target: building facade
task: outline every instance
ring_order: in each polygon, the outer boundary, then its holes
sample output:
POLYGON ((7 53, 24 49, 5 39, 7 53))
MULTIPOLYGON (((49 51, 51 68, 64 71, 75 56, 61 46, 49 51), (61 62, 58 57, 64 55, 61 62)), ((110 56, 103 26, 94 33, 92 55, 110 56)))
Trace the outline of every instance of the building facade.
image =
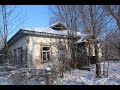
MULTIPOLYGON (((46 66, 51 66, 59 61, 63 59, 65 60, 69 60, 71 58, 70 53, 68 40, 67 35, 68 37, 68 31, 66 27, 62 24, 58 22, 59 23, 57 23, 53 25, 49 28, 45 28, 27 29, 22 29, 17 32, 8 42, 9 50, 10 54, 10 58, 9 63, 13 66, 17 66, 23 68, 21 67, 36 68, 44 68, 46 66)), ((80 37, 81 37, 81 35, 78 31, 77 36, 80 37)), ((85 53, 88 57, 88 50, 86 49, 86 53, 85 53)), ((94 49, 92 55, 94 56, 94 49)), ((83 60, 81 59, 80 59, 81 61, 83 60)), ((88 60, 84 61, 87 62, 87 61, 88 60)), ((83 42, 78 42, 81 43, 83 42)), ((86 46, 84 47, 87 48, 86 46)))

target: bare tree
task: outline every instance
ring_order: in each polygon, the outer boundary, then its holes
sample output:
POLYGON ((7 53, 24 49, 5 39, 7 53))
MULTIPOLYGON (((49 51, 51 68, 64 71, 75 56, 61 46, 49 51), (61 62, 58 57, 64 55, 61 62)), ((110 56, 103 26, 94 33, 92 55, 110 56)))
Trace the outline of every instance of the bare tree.
POLYGON ((119 29, 119 32, 117 32, 116 36, 114 37, 114 42, 112 42, 114 45, 117 48, 120 56, 120 5, 106 5, 104 7, 110 16, 112 16, 116 22, 116 23, 119 29), (115 43, 114 43, 115 42, 115 43))
MULTIPOLYGON (((108 39, 105 43, 106 48, 102 49, 105 50, 107 49, 107 53, 105 54, 109 57, 108 61, 110 58, 112 60, 113 58, 113 61, 116 57, 116 59, 120 58, 119 47, 119 40, 120 38, 118 28, 115 32, 114 30, 113 36, 112 34, 111 38, 108 39), (108 55, 109 55, 110 56, 108 56, 108 55)), ((109 35, 108 34, 108 36, 109 36, 109 35)))
MULTIPOLYGON (((76 65, 72 63, 76 63, 76 60, 74 54, 76 51, 76 47, 75 49, 74 45, 76 42, 76 35, 79 27, 78 22, 78 18, 77 20, 78 16, 76 10, 75 5, 56 5, 54 6, 50 6, 50 10, 52 15, 50 19, 52 20, 50 20, 51 22, 49 23, 58 22, 58 21, 64 23, 66 26, 68 30, 68 37, 67 35, 68 41, 68 48, 67 53, 69 53, 71 57, 69 59, 66 65, 65 61, 66 63, 66 61, 62 59, 62 66, 64 67, 70 63, 73 65, 76 65)), ((63 72, 62 68, 61 68, 60 72, 61 71, 63 72)))
POLYGON ((120 28, 120 5, 106 5, 104 6, 108 13, 110 15, 115 19, 119 28, 120 28))
POLYGON ((99 54, 99 49, 100 47, 98 45, 98 38, 103 39, 103 33, 105 36, 104 31, 105 33, 107 29, 106 29, 109 23, 111 22, 112 18, 108 17, 106 12, 102 6, 100 5, 84 5, 80 6, 77 6, 80 13, 79 17, 80 15, 81 17, 81 25, 84 27, 82 27, 84 32, 87 34, 88 34, 88 36, 94 40, 95 55, 96 63, 96 77, 101 77, 101 68, 99 54))
MULTIPOLYGON (((101 77, 101 70, 99 54, 99 48, 103 45, 102 43, 99 47, 98 44, 98 38, 102 39, 103 41, 107 41, 108 38, 105 39, 105 36, 109 34, 108 33, 112 32, 107 28, 111 25, 110 24, 113 20, 114 19, 107 15, 109 14, 105 12, 107 11, 102 7, 104 6, 100 5, 72 5, 74 6, 70 5, 59 5, 55 6, 52 10, 53 17, 51 19, 54 21, 59 21, 64 22, 67 26, 68 27, 72 28, 71 32, 78 31, 82 31, 88 35, 88 37, 93 39, 94 41, 95 52, 96 62, 96 75, 97 77, 101 77)), ((109 38, 111 37, 110 35, 109 38)), ((72 37, 71 39, 73 39, 72 37)), ((72 41, 71 43, 73 43, 72 41)), ((72 52, 74 52, 73 50, 72 52)))
POLYGON ((1 12, 0 17, 0 36, 3 42, 3 47, 1 47, 4 52, 5 55, 4 56, 6 57, 8 65, 9 63, 9 52, 8 47, 9 49, 8 42, 7 44, 9 37, 9 35, 12 34, 13 31, 20 26, 23 21, 22 22, 23 18, 22 20, 20 15, 22 15, 20 13, 22 12, 15 12, 16 6, 8 5, 1 5, 0 8, 0 14, 1 12))

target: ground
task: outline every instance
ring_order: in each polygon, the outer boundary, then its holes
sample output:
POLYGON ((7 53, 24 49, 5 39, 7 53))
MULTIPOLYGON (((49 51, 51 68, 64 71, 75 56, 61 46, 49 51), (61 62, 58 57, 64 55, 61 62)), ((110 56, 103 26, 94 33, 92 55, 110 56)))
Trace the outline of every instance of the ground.
MULTIPOLYGON (((110 62, 110 63, 105 65, 106 69, 105 67, 106 71, 108 68, 108 77, 98 78, 95 77, 95 65, 92 65, 92 67, 91 71, 84 70, 80 70, 76 69, 75 70, 67 71, 64 73, 64 78, 60 78, 58 75, 58 77, 53 83, 53 85, 120 85, 120 62, 110 62), (108 67, 109 64, 109 69, 108 67)), ((14 80, 10 77, 10 73, 6 72, 2 72, 1 70, 0 75, 0 84, 3 85, 13 85, 15 84, 14 80)), ((45 81, 41 79, 42 80, 38 80, 37 78, 32 78, 28 80, 22 80, 22 84, 37 85, 35 84, 40 85, 45 85, 45 81)))
POLYGON ((62 78, 58 78, 54 83, 54 84, 61 85, 120 85, 120 62, 110 62, 108 65, 106 62, 105 68, 107 72, 107 68, 109 64, 108 73, 108 77, 98 78, 95 77, 95 65, 92 66, 92 70, 91 71, 83 70, 79 70, 75 69, 77 70, 72 70, 71 72, 67 72, 64 74, 64 78, 60 79, 62 78))

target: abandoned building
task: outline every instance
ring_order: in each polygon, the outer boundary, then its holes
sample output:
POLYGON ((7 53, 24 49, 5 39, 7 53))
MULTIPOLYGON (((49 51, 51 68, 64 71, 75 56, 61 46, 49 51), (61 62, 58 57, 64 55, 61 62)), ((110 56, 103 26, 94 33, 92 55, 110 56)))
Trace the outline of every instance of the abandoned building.
MULTIPOLYGON (((68 30, 64 25, 59 22, 54 24, 48 28, 44 28, 28 29, 20 29, 8 42, 9 50, 10 54, 10 58, 9 63, 14 66, 18 65, 20 67, 37 68, 41 68, 48 64, 56 61, 62 57, 64 57, 64 59, 69 59, 71 58, 68 46, 69 46, 67 35, 68 35, 68 30), (62 55, 60 54, 62 51, 62 55)), ((85 62, 87 63, 82 65, 88 65, 89 63, 88 59, 84 59, 83 61, 82 57, 91 56, 95 56, 94 53, 94 47, 93 43, 89 46, 92 53, 90 54, 89 55, 88 44, 87 46, 88 42, 87 39, 83 39, 85 40, 78 40, 77 44, 78 50, 76 51, 81 52, 82 52, 81 49, 80 48, 84 48, 82 50, 86 50, 84 51, 86 52, 78 54, 78 62, 80 63, 85 62)), ((77 32, 77 36, 80 37, 81 37, 82 34, 79 32, 77 32)), ((99 56, 102 57, 101 50, 99 52, 99 56)))
MULTIPOLYGON (((77 42, 77 45, 78 59, 77 58, 78 62, 78 67, 82 67, 86 65, 95 64, 96 60, 95 59, 95 53, 94 40, 89 38, 85 38, 81 40, 80 38, 77 42)), ((99 39, 98 45, 99 49, 98 50, 99 54, 98 52, 99 58, 100 59, 102 59, 102 51, 100 46, 99 48, 100 44, 100 40, 99 39)))

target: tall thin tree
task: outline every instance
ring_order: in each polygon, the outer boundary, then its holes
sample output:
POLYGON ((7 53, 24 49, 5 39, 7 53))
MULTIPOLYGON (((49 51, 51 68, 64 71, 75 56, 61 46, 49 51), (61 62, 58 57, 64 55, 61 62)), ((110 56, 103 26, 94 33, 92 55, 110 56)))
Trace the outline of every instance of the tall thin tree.
POLYGON ((2 41, 3 41, 2 45, 5 47, 1 47, 4 52, 5 52, 4 55, 6 59, 8 64, 9 64, 9 48, 8 50, 9 47, 7 41, 8 43, 9 36, 14 30, 15 32, 15 29, 21 25, 23 21, 24 20, 20 18, 23 18, 19 15, 22 15, 20 13, 22 12, 16 12, 16 6, 12 5, 1 5, 0 8, 0 14, 1 12, 0 17, 0 35, 2 41))

